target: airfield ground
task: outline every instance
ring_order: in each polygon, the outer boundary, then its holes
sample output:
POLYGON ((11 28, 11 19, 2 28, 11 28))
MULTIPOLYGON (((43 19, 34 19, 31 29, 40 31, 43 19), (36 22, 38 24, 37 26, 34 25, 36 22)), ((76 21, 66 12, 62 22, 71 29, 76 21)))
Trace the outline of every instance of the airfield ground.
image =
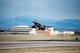
POLYGON ((56 36, 44 35, 0 35, 0 41, 12 41, 21 40, 19 41, 28 40, 80 40, 80 36, 56 36))
MULTIPOLYGON (((21 48, 7 49, 0 49, 0 53, 80 53, 80 46, 54 46, 52 47, 44 47, 30 48, 21 48)), ((80 36, 56 36, 42 35, 44 36, 40 35, 36 36, 38 35, 34 36, 36 35, 0 35, 0 41, 23 41, 36 40, 76 40, 76 38, 79 38, 77 40, 80 40, 80 36)))
POLYGON ((45 47, 33 48, 22 48, 10 49, 0 49, 0 53, 80 53, 80 46, 64 46, 56 47, 58 46, 54 47, 45 47))

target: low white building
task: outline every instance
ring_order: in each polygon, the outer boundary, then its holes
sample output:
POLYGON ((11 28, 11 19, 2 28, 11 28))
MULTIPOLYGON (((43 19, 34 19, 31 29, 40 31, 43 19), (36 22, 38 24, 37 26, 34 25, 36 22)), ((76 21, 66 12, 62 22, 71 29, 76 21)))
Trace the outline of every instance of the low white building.
POLYGON ((15 32, 19 34, 30 34, 30 33, 32 29, 33 28, 31 28, 28 26, 13 26, 11 29, 12 32, 15 32))
POLYGON ((67 35, 65 34, 70 35, 76 34, 75 33, 75 31, 58 31, 54 30, 53 35, 59 35, 57 36, 62 35, 67 35))
POLYGON ((72 35, 75 34, 75 31, 63 31, 63 34, 68 34, 72 35))
POLYGON ((31 28, 28 26, 14 26, 11 28, 11 32, 19 34, 23 34, 36 35, 53 35, 53 29, 54 31, 53 27, 46 28, 45 30, 38 30, 35 28, 31 28))
POLYGON ((11 29, 12 32, 10 33, 14 33, 14 32, 19 34, 23 34, 34 35, 51 35, 55 36, 54 35, 56 36, 59 35, 57 36, 62 35, 68 34, 71 35, 75 34, 75 31, 59 31, 57 29, 57 31, 53 29, 55 28, 51 27, 47 28, 44 30, 38 30, 35 28, 31 28, 28 26, 13 26, 11 29))

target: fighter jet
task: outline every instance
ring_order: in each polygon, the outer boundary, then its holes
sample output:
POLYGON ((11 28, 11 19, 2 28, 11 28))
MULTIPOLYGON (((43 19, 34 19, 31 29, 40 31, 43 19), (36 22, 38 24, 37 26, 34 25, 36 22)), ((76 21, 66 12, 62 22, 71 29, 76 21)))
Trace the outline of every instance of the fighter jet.
POLYGON ((37 20, 35 20, 33 21, 34 25, 33 24, 32 28, 35 28, 39 30, 45 30, 46 26, 45 25, 41 25, 40 22, 39 24, 37 20))

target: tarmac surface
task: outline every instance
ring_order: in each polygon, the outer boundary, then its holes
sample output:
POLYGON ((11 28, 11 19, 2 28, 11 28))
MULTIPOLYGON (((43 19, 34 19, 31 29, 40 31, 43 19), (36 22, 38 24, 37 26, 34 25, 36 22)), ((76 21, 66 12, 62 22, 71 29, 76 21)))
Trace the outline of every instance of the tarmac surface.
POLYGON ((45 47, 58 46, 80 46, 80 41, 0 41, 0 49, 5 49, 18 48, 27 48, 40 47, 45 47))

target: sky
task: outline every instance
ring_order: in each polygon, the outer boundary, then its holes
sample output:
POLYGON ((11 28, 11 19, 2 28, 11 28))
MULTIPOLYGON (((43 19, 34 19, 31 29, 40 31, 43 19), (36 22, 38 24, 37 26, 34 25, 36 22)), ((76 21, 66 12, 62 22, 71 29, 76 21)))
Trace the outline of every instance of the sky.
POLYGON ((39 18, 52 19, 58 20, 69 19, 80 19, 80 0, 0 0, 0 9, 1 13, 0 11, 0 17, 9 17, 14 18, 22 16, 28 16, 26 15, 41 17, 39 18))
MULTIPOLYGON (((22 20, 20 22, 20 19, 26 19, 28 20, 25 20, 26 21, 30 21, 28 19, 33 18, 36 19, 40 21, 43 20, 41 21, 46 22, 48 20, 53 20, 51 21, 56 20, 60 20, 58 21, 68 19, 80 20, 80 0, 0 0, 0 20, 1 24, 0 22, 0 27, 7 25, 10 25, 12 23, 12 24, 19 23, 16 25, 21 24, 25 24, 22 22, 24 22, 24 20, 22 20), (8 20, 12 21, 9 23, 7 23, 8 21, 8 20), (5 24, 4 23, 6 19, 7 21, 5 22, 8 24, 5 24), (18 18, 19 20, 17 20, 18 18)), ((76 22, 78 23, 77 20, 76 22)), ((49 24, 51 24, 50 22, 49 24)))

